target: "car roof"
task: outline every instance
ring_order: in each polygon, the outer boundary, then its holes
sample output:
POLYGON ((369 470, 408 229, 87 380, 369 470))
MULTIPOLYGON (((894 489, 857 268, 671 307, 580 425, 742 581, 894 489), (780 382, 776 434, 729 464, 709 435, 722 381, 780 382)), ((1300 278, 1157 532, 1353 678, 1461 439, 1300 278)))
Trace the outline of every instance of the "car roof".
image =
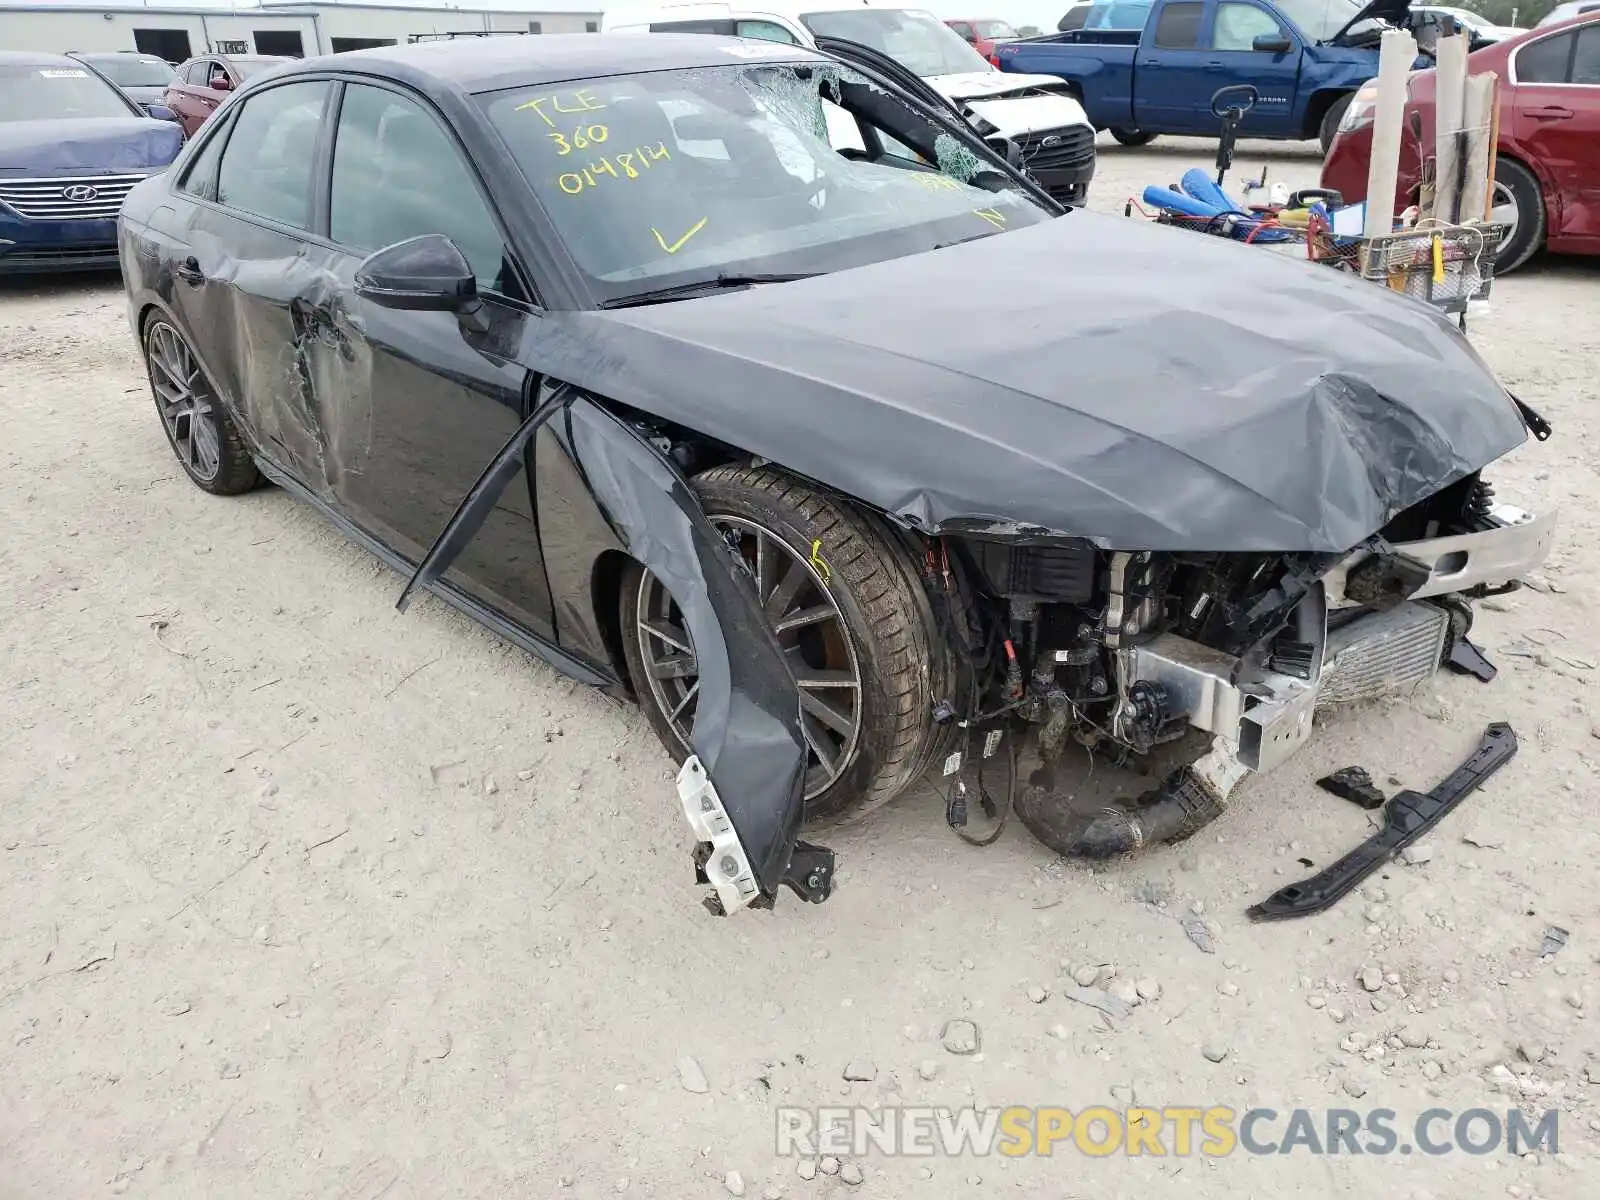
POLYGON ((134 51, 121 50, 113 51, 74 51, 66 51, 67 56, 83 60, 105 59, 123 61, 163 62, 167 61, 158 55, 134 51))
POLYGON ((75 59, 66 55, 45 52, 23 51, 0 51, 0 65, 11 65, 49 67, 74 67, 79 65, 75 59))
POLYGON ((300 70, 355 70, 421 84, 431 81, 450 84, 470 93, 643 72, 819 58, 816 53, 797 46, 702 34, 578 33, 461 39, 365 49, 304 60, 300 70))

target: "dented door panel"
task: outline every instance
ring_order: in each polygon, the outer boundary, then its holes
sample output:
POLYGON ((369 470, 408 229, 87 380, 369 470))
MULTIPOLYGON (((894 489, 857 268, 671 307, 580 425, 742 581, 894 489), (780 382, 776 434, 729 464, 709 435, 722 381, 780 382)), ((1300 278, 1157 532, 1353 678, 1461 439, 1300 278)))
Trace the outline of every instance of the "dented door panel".
MULTIPOLYGON (((449 520, 457 502, 522 421, 528 370, 514 359, 531 316, 487 298, 473 319, 453 314, 391 311, 355 295, 352 284, 359 258, 339 252, 331 270, 302 296, 318 332, 306 341, 308 372, 319 407, 319 427, 326 440, 325 461, 337 504, 349 519, 377 536, 408 561, 418 562, 449 520)), ((554 634, 530 488, 525 484, 507 489, 444 578, 542 637, 554 634)))

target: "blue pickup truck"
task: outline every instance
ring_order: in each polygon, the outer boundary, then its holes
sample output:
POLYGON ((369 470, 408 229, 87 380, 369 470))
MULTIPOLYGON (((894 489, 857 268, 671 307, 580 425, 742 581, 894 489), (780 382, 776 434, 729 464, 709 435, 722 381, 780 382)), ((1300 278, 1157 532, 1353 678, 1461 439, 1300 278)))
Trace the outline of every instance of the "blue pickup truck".
MULTIPOLYGON (((1071 85, 1092 123, 1128 145, 1141 145, 1161 133, 1215 135, 1220 131, 1210 98, 1223 86, 1251 84, 1260 97, 1240 125, 1241 136, 1296 140, 1319 136, 1326 150, 1354 91, 1377 74, 1379 40, 1385 27, 1408 26, 1416 29, 1423 46, 1438 29, 1432 18, 1414 18, 1407 0, 1228 0, 1110 0, 1101 21, 1092 13, 1082 29, 996 45, 993 61, 1004 71, 1058 76, 1071 85)), ((1422 54, 1416 66, 1432 66, 1432 55, 1422 54)))

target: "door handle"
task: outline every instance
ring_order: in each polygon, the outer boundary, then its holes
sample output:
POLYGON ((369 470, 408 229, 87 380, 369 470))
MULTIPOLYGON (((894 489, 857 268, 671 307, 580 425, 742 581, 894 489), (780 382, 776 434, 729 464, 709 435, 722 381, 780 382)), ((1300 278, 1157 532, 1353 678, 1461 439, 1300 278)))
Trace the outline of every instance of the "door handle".
POLYGON ((192 285, 199 285, 205 282, 205 277, 196 258, 191 255, 183 260, 175 269, 174 273, 186 282, 192 285))
POLYGON ((1224 66, 1224 63, 1220 60, 1208 60, 1205 65, 1209 68, 1220 68, 1224 66))
POLYGON ((1551 105, 1528 110, 1528 115, 1536 119, 1545 120, 1562 120, 1569 119, 1574 115, 1571 109, 1561 106, 1551 105))

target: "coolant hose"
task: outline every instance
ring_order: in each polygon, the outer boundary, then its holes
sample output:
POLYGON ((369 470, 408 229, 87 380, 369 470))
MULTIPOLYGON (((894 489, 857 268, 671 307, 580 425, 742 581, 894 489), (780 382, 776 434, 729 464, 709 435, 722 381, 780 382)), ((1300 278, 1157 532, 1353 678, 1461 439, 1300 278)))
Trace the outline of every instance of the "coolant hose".
POLYGON ((1085 813, 1072 809, 1069 798, 1044 786, 1029 786, 1016 800, 1017 817, 1046 846, 1062 856, 1099 860, 1134 855, 1155 843, 1182 841, 1222 814, 1234 789, 1246 772, 1227 751, 1216 748, 1196 762, 1173 771, 1160 786, 1131 801, 1107 804, 1085 813))

